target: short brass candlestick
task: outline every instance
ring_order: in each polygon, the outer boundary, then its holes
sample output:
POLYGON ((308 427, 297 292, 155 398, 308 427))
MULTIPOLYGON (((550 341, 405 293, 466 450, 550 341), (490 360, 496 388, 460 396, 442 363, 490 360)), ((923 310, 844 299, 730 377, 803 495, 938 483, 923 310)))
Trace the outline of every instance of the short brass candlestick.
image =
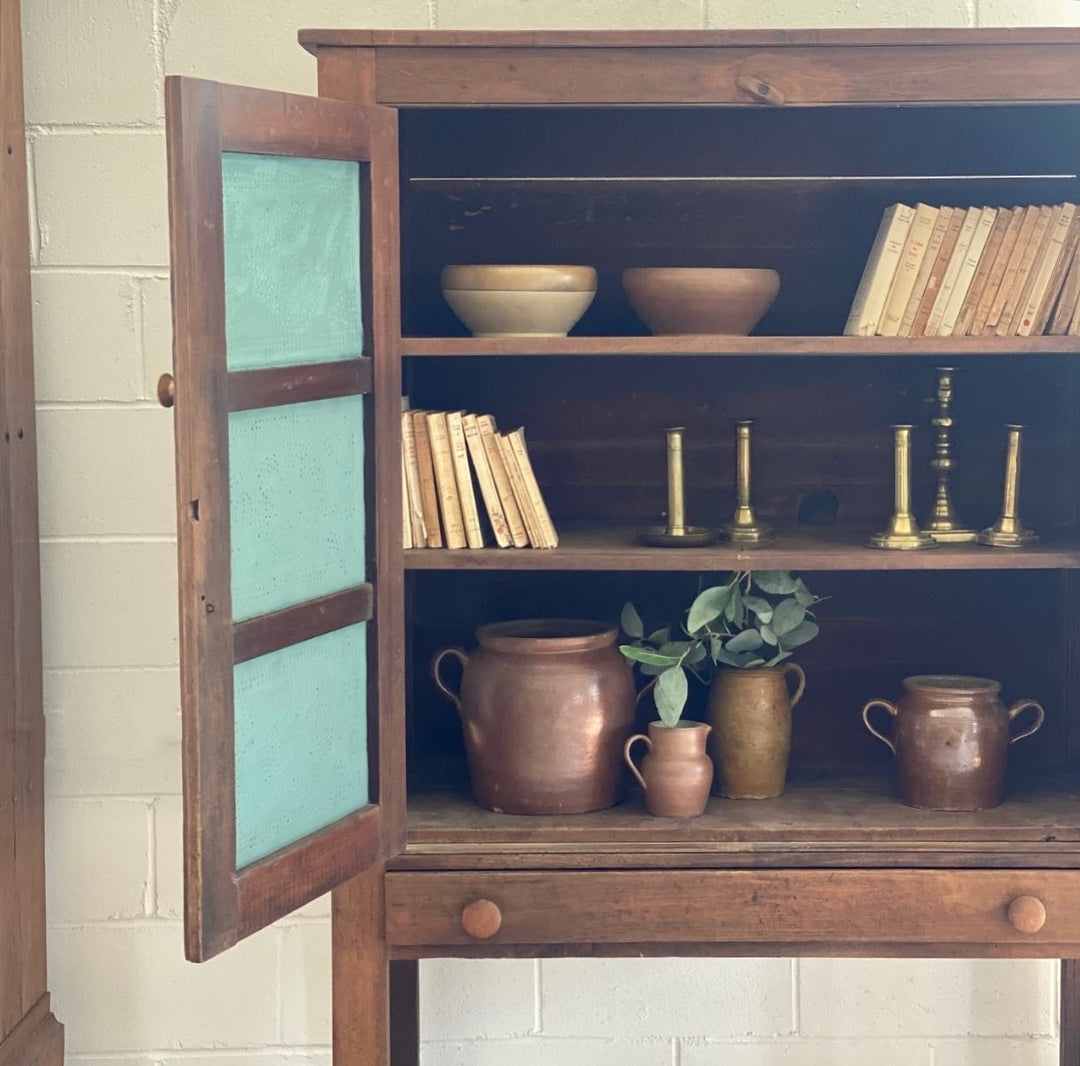
POLYGON ((894 425, 894 512, 885 530, 872 536, 869 542, 870 547, 897 550, 927 549, 937 547, 937 542, 927 533, 921 532, 911 512, 910 493, 911 467, 910 444, 911 425, 894 425))
POLYGON ((937 412, 930 422, 937 430, 931 467, 935 473, 937 481, 934 502, 925 530, 937 543, 974 543, 978 535, 974 529, 965 528, 956 512, 951 495, 950 484, 951 476, 957 465, 952 455, 951 429, 954 424, 950 408, 952 397, 952 367, 938 367, 937 402, 937 412))
POLYGON ((666 430, 667 442, 668 525, 648 527, 638 531, 639 540, 648 545, 662 547, 691 547, 707 545, 719 537, 719 530, 701 527, 687 526, 685 520, 684 473, 683 462, 683 427, 673 427, 666 430))
POLYGON ((979 535, 979 543, 990 546, 1012 548, 1038 543, 1038 534, 1024 528, 1018 510, 1020 463, 1023 425, 1008 424, 1006 428, 1007 439, 1003 503, 1002 512, 997 522, 979 535))
POLYGON ((751 506, 751 428, 754 420, 735 421, 736 445, 736 508, 732 521, 722 528, 722 534, 734 543, 746 547, 762 546, 772 541, 773 533, 771 526, 756 519, 751 506))

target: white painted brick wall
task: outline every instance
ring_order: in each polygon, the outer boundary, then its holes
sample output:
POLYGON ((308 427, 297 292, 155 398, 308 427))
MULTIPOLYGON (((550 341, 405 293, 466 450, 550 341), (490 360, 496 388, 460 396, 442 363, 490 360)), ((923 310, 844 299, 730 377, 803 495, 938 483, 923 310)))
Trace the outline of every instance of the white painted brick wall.
MULTIPOLYGON (((312 25, 470 28, 1080 24, 1080 0, 594 0, 259 0, 23 0, 40 449, 46 679, 50 980, 72 1062, 98 1066, 329 1066, 329 933, 325 898, 203 967, 183 961, 175 569, 169 416, 152 406, 153 384, 171 362, 161 78, 166 70, 296 91, 315 90, 315 62, 295 45, 295 29, 312 25)), ((492 963, 439 960, 421 966, 424 1066, 850 1066, 1049 1066, 1056 1061, 1056 968, 1050 963, 803 960, 520 960, 492 963)))

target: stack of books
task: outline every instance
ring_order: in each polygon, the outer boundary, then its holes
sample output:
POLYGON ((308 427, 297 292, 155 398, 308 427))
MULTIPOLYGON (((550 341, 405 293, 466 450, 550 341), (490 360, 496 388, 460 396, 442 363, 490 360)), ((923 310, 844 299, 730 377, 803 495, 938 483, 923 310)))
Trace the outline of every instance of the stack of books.
POLYGON ((461 412, 406 410, 402 413, 403 463, 403 535, 405 548, 485 548, 487 532, 498 547, 556 548, 559 541, 528 456, 523 427, 501 435, 492 416, 461 412), (482 526, 479 499, 488 520, 482 526))
POLYGON ((913 207, 899 203, 886 207, 844 329, 844 335, 913 337, 936 336, 979 336, 1080 335, 1080 212, 1074 203, 1009 207, 934 207, 920 202, 913 207))

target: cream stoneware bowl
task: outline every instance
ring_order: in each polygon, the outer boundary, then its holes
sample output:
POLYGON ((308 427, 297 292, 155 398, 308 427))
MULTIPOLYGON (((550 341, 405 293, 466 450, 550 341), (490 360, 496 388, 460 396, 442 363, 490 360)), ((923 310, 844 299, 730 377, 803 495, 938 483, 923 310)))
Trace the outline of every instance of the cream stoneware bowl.
POLYGON ((747 268, 694 268, 658 267, 654 268, 629 268, 622 272, 622 284, 631 306, 653 334, 713 334, 746 335, 754 328, 775 300, 781 284, 776 270, 747 268))
POLYGON ((596 271, 593 267, 565 265, 451 265, 443 268, 441 280, 443 294, 453 311, 475 337, 565 336, 581 317, 593 301, 597 285, 596 271))

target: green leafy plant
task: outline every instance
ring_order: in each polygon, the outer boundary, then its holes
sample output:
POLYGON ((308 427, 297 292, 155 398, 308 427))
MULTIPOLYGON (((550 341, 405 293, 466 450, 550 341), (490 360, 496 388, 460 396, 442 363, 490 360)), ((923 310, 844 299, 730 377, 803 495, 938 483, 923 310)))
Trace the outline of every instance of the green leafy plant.
POLYGON ((794 650, 816 637, 819 631, 812 609, 819 601, 801 579, 783 571, 738 571, 726 583, 704 589, 696 596, 679 627, 664 627, 646 635, 641 617, 630 602, 623 607, 620 625, 632 642, 620 645, 622 654, 653 680, 649 683, 661 722, 669 726, 677 725, 687 702, 689 676, 708 684, 717 669, 724 667, 749 669, 774 666, 791 656, 794 650))

